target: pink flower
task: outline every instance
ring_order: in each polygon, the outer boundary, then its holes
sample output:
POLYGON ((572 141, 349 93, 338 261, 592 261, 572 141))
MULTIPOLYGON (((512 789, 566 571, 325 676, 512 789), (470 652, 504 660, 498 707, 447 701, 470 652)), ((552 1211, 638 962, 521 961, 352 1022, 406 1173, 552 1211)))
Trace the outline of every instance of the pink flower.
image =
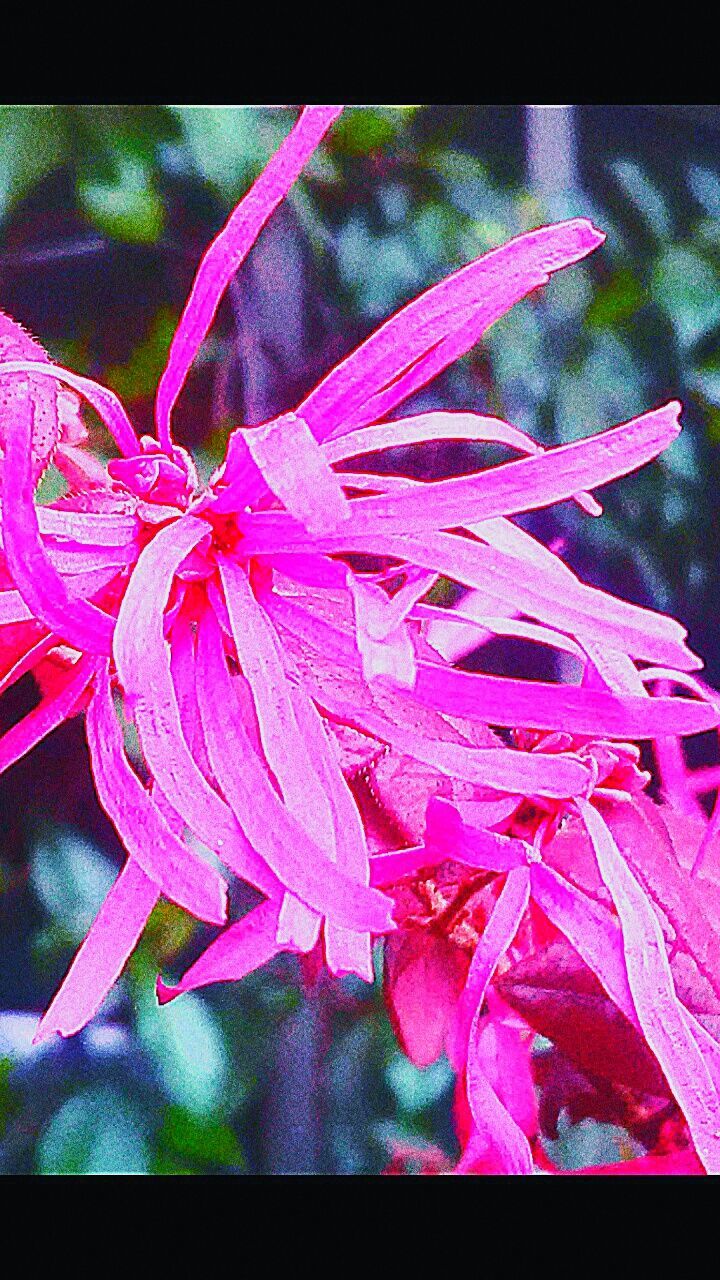
MULTIPOLYGON (((700 667, 678 622, 585 585, 553 554, 511 522, 513 515, 570 498, 595 515, 601 508, 586 491, 650 461, 677 436, 679 406, 674 402, 597 436, 547 453, 514 426, 474 413, 433 413, 387 421, 402 401, 469 349, 511 305, 601 244, 603 235, 582 217, 529 232, 456 272, 401 310, 331 372, 292 413, 230 436, 225 463, 202 491, 190 456, 171 439, 171 412, 229 281, 340 109, 310 106, 210 246, 199 268, 156 394, 157 439, 139 439, 113 392, 56 365, 9 319, 0 331, 3 580, 0 586, 0 624, 13 631, 3 686, 59 653, 62 667, 37 708, 0 741, 0 768, 6 768, 87 701, 87 734, 98 797, 124 842, 129 857, 38 1030, 38 1037, 73 1034, 93 1015, 130 954, 160 893, 212 924, 226 922, 226 886, 218 870, 185 840, 189 831, 235 874, 261 891, 263 903, 222 933, 174 989, 158 985, 161 1001, 208 982, 237 979, 284 949, 309 952, 321 938, 331 972, 372 977, 371 938, 393 930, 392 900, 373 882, 365 828, 344 773, 333 726, 349 726, 370 742, 422 763, 442 778, 498 795, 577 803, 619 899, 631 892, 585 802, 606 764, 577 745, 578 734, 610 740, 695 733, 719 722, 715 706, 693 697, 647 697, 634 661, 677 678, 700 667), (423 598, 440 574, 454 579, 491 601, 478 622, 572 652, 598 679, 567 687, 453 670, 422 629, 447 619, 423 598), (426 484, 346 467, 378 450, 428 439, 467 439, 500 442, 526 456, 475 475, 426 484), (122 456, 102 468, 84 446, 76 395, 91 403, 112 434, 122 456), (571 736, 557 752, 521 751, 504 744, 487 725, 557 731, 571 736), (69 480, 71 496, 37 508, 34 487, 51 458, 69 480), (150 785, 145 787, 127 759, 115 697, 137 730, 150 785), (343 560, 352 552, 376 558, 376 572, 356 573, 343 560)), ((508 879, 497 904, 502 945, 509 945, 536 871, 522 841, 490 837, 508 879)), ((612 949, 602 964, 620 965, 621 935, 602 917, 612 949)), ((650 927, 635 899, 628 911, 650 927)))

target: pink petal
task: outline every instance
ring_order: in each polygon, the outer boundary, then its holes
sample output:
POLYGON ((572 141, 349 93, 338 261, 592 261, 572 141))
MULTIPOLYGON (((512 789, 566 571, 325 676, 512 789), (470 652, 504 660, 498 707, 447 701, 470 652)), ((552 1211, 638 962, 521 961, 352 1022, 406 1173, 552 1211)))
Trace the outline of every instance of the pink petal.
MULTIPOLYGON (((252 459, 270 490, 283 504, 289 514, 298 520, 312 534, 330 533, 351 517, 350 504, 343 492, 340 482, 304 420, 293 413, 288 413, 262 426, 239 431, 252 459)), ((242 487, 236 495, 237 486, 232 486, 224 496, 238 504, 243 500, 242 487)))
POLYGON ((293 185, 308 160, 341 111, 340 107, 310 107, 305 108, 289 135, 235 209, 222 230, 212 242, 201 261, 187 302, 172 342, 167 364, 159 383, 156 404, 156 419, 160 443, 166 449, 170 443, 170 415, 194 359, 210 328, 222 296, 271 214, 293 185))
POLYGON ((42 376, 70 386, 80 394, 93 408, 109 430, 121 452, 128 457, 140 452, 140 445, 133 427, 121 403, 112 391, 93 381, 55 364, 31 360, 13 360, 0 363, 0 380, 7 375, 22 373, 42 376))
POLYGON ((279 946, 305 953, 311 951, 319 937, 323 917, 311 910, 294 895, 285 893, 283 900, 277 927, 277 941, 279 946))
POLYGON ((456 1007, 453 1029, 448 1046, 448 1055, 458 1073, 466 1062, 468 1071, 468 1094, 472 1109, 470 1094, 470 1081, 472 1074, 472 1059, 478 1048, 479 1022, 488 986, 500 960, 513 942, 527 909, 530 897, 530 872, 528 866, 521 866, 509 873, 474 953, 463 991, 456 1007))
POLYGON ((554 730, 624 739, 646 739, 668 734, 692 735, 714 727, 720 719, 716 711, 706 704, 682 698, 664 698, 650 699, 599 692, 590 689, 461 672, 422 662, 419 666, 414 695, 423 704, 441 709, 451 705, 456 713, 491 724, 554 730))
POLYGON ((164 1004, 185 992, 216 982, 241 980, 256 969, 267 963, 283 949, 276 940, 280 906, 278 900, 266 900, 220 934, 187 971, 176 986, 167 986, 158 978, 157 991, 160 1004, 164 1004))
POLYGON ((100 802, 113 823, 128 853, 168 899, 177 903, 199 918, 217 924, 224 924, 227 916, 227 889, 222 877, 188 848, 171 830, 154 800, 141 783, 125 757, 122 732, 114 710, 107 665, 102 663, 97 672, 95 693, 86 716, 86 729, 94 780, 100 802))
POLYGON ((451 658, 448 650, 452 644, 453 659, 457 660, 486 641, 488 634, 526 639, 570 654, 583 663, 585 656, 582 649, 571 639, 559 632, 547 627, 509 618, 490 616, 485 613, 467 613, 466 601, 462 599, 460 607, 444 608, 420 603, 414 607, 411 617, 424 621, 429 620, 433 625, 428 629, 427 640, 446 659, 451 658), (460 644, 464 634, 468 637, 466 643, 460 644))
POLYGON ((533 1162, 531 1149, 525 1134, 498 1097, 482 1068, 479 1055, 472 1055, 472 1066, 468 1062, 467 1091, 475 1129, 456 1168, 455 1173, 481 1172, 509 1175, 528 1175, 533 1173, 533 1162))
MULTIPOLYGON (((342 773, 337 752, 327 735, 319 713, 298 683, 292 687, 292 696, 298 725, 305 736, 309 759, 325 789, 331 807, 335 839, 335 859, 340 868, 361 884, 368 885, 370 881, 370 863, 364 829, 353 795, 342 773)), ((370 933, 350 930, 329 920, 325 924, 325 956, 328 967, 335 976, 353 974, 369 982, 373 981, 372 942, 370 933)))
POLYGON ((195 546, 210 532, 208 524, 189 515, 160 530, 141 554, 120 608, 115 634, 114 654, 120 680, 138 729, 142 750, 151 773, 172 806, 195 834, 237 874, 271 896, 278 894, 280 887, 276 878, 244 838, 228 805, 206 780, 185 739, 171 671, 170 651, 164 636, 164 614, 175 572, 195 546))
POLYGON ((159 897, 159 889, 130 857, 107 896, 90 930, 75 957, 69 971, 42 1020, 34 1039, 34 1044, 46 1040, 56 1033, 66 1037, 75 1034, 92 1018, 121 973, 140 936, 159 897))
POLYGON ((651 461, 676 438, 680 430, 678 418, 681 407, 677 401, 643 415, 623 425, 531 458, 506 463, 471 476, 462 476, 415 486, 406 492, 358 499, 352 503, 352 519, 347 535, 381 532, 409 533, 427 530, 439 530, 531 510, 570 498, 578 491, 607 483, 651 461))
POLYGON ((61 679, 57 691, 46 697, 18 723, 8 730, 0 739, 0 774, 25 755, 51 732, 80 709, 78 705, 93 677, 95 667, 91 658, 83 657, 78 660, 61 679))
POLYGON ((503 604, 582 640, 585 636, 638 658, 666 663, 683 670, 696 669, 702 662, 685 646, 686 631, 678 622, 661 614, 634 605, 581 583, 563 565, 558 572, 548 568, 548 563, 559 563, 548 551, 541 565, 539 558, 532 562, 477 541, 445 532, 417 536, 394 534, 337 534, 309 541, 301 526, 282 513, 262 512, 241 517, 239 523, 243 536, 243 553, 249 555, 270 555, 279 543, 285 551, 339 553, 355 552, 394 557, 442 575, 496 597, 503 604))
POLYGON ((545 450, 528 435, 498 418, 467 412, 433 411, 347 432, 337 438, 325 441, 321 448, 328 462, 335 463, 366 454, 426 441, 449 440, 483 441, 504 444, 528 454, 542 454, 545 450))
POLYGON ((605 239, 586 219, 575 219, 526 233, 486 255, 434 286, 397 313, 328 375, 298 409, 318 439, 328 438, 386 417, 395 406, 474 345, 484 330, 529 292, 547 282, 551 273, 586 256, 605 239))
POLYGON ((613 897, 621 923, 628 978, 637 1015, 647 1042, 657 1058, 687 1121, 698 1154, 708 1172, 720 1172, 720 1098, 684 1009, 677 997, 660 924, 650 903, 620 854, 611 833, 597 811, 584 801, 578 801, 577 805, 592 841, 601 874, 613 897))
POLYGON ((18 393, 18 410, 6 442, 2 515, 3 544, 9 569, 18 589, 35 616, 76 648, 105 656, 110 652, 114 623, 112 618, 94 605, 84 600, 73 600, 61 576, 53 566, 41 539, 34 502, 31 456, 33 406, 25 391, 18 393))
POLYGON ((56 539, 66 540, 77 547, 111 547, 124 546, 135 540, 140 525, 134 516, 115 513, 86 512, 48 506, 39 508, 37 514, 41 533, 56 539))
POLYGON ((247 838, 285 886, 308 906, 348 927, 382 934, 392 927, 392 904, 384 895, 356 883, 341 872, 312 840, 275 791, 245 735, 242 724, 232 712, 233 694, 218 625, 213 615, 208 611, 200 623, 198 643, 198 695, 209 756, 215 774, 247 838))
POLYGON ((33 612, 25 603, 18 590, 7 590, 0 593, 0 625, 12 624, 33 619, 33 612))

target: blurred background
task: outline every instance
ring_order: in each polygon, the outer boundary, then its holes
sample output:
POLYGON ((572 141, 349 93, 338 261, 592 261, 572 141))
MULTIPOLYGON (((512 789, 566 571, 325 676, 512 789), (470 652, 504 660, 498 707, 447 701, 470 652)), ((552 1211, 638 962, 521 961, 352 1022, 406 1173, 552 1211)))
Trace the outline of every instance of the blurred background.
MULTIPOLYGON (((402 409, 467 408, 499 414, 546 443, 563 443, 604 428, 677 396, 684 403, 684 433, 658 463, 604 491, 605 518, 587 520, 570 504, 522 521, 562 553, 586 580, 680 616, 707 665, 708 681, 720 686, 720 655, 714 618, 720 599, 717 484, 720 477, 720 108, 702 106, 423 106, 348 109, 268 227, 233 283, 176 411, 176 437, 192 449, 205 476, 218 464, 231 426, 257 423, 295 404, 320 376, 392 311, 450 271, 523 230, 566 216, 588 215, 608 233, 606 246, 506 315, 475 350, 402 409)), ((445 1059, 420 1072, 399 1052, 384 1010, 380 979, 374 991, 352 981, 325 984, 307 1001, 296 961, 285 957, 240 984, 216 986, 157 1009, 153 977, 180 973, 213 935, 167 904, 160 905, 126 973, 92 1025, 68 1043, 30 1050, 31 1034, 122 862, 121 848, 92 791, 81 721, 76 718, 0 778, 0 1173, 379 1173, 403 1147, 411 1173, 430 1144, 452 1161, 457 1155, 451 1120, 453 1077, 445 1059)), ((22 323, 57 360, 110 385, 123 399, 140 431, 151 431, 153 392, 201 253, 293 122, 290 109, 0 106, 0 308, 22 323)), ((564 1168, 612 1160, 627 1153, 623 1130, 588 1121, 560 1128, 547 1148, 564 1168)), ((29 675, 0 700, 0 733, 38 700, 29 675)), ((469 447, 447 446, 419 459, 435 473, 474 469, 469 447)), ((487 645, 482 666, 509 657, 487 645)))

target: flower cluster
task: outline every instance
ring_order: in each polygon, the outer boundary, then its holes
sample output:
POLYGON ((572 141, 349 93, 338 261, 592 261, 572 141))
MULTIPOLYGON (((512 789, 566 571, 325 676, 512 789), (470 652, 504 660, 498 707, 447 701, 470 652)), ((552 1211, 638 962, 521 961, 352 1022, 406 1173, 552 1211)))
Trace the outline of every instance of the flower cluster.
POLYGON ((518 1000, 519 972, 559 945, 577 981, 591 982, 650 1059, 659 1096, 677 1108, 680 1139, 707 1170, 720 1171, 720 1047, 683 987, 683 957, 720 998, 720 970, 706 929, 707 835, 692 877, 657 805, 648 799, 637 741, 655 742, 672 810, 696 830, 704 824, 682 764, 678 739, 718 725, 718 703, 693 673, 701 667, 679 622, 586 585, 552 552, 513 521, 516 515, 571 499, 591 517, 602 510, 589 491, 653 460, 678 435, 680 406, 674 402, 571 445, 546 451, 515 426, 471 411, 393 416, 405 400, 476 344, 485 330, 517 302, 598 247, 605 237, 583 217, 530 231, 458 270, 402 309, 328 374, 298 407, 263 425, 231 432, 223 466, 201 487, 191 457, 171 437, 172 409, 232 275, 340 111, 309 106, 204 255, 173 341, 156 396, 157 437, 139 438, 113 392, 50 361, 41 346, 8 317, 0 317, 0 448, 2 455, 0 597, 0 692, 29 671, 42 688, 40 704, 0 739, 0 770, 6 769, 67 718, 83 711, 97 797, 123 840, 128 858, 37 1031, 37 1038, 74 1034, 92 1017, 121 972, 161 894, 222 931, 175 988, 157 982, 161 1003, 207 983, 240 979, 281 951, 321 954, 331 973, 373 979, 372 939, 386 936, 388 997, 399 1036, 421 1066, 446 1049, 458 1074, 462 1169, 526 1172, 542 1166, 528 1046, 535 1015, 518 1000), (378 465, 384 451, 432 440, 493 442, 520 456, 462 477, 421 482, 378 465), (453 660, 493 635, 520 637, 562 653, 575 676, 558 683, 460 671, 453 660), (121 455, 103 466, 91 453, 80 413, 83 399, 101 416, 121 455), (260 904, 228 925, 227 882, 219 866, 259 891, 260 904), (66 497, 38 506, 36 485, 50 464, 68 481, 66 497), (449 579, 467 592, 454 607, 435 604, 438 579, 449 579), (142 757, 140 773, 126 748, 124 725, 134 725, 142 757))

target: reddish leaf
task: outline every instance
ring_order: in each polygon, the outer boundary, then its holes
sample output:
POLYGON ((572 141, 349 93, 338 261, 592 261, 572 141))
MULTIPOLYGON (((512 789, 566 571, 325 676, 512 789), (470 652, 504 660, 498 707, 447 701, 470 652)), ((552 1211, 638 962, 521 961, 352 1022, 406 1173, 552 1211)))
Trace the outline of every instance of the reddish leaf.
POLYGON ((456 1002, 464 985, 468 967, 468 959, 461 950, 446 939, 430 930, 408 929, 388 937, 385 950, 385 994, 393 1029, 405 1053, 416 1066, 424 1068, 436 1061, 443 1053, 456 1002))
POLYGON ((524 959, 494 982, 504 1000, 522 1016, 534 1030, 552 1040, 570 1060, 591 1074, 642 1092, 662 1096, 669 1096, 667 1087, 657 1062, 636 1030, 609 998, 595 976, 566 940, 557 940, 540 952, 524 959))

